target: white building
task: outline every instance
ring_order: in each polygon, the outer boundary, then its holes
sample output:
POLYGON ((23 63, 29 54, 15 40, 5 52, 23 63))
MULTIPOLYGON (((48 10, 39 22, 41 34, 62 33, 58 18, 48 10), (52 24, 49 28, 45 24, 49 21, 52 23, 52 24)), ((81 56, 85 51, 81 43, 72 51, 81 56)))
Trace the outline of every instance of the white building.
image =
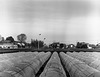
POLYGON ((13 44, 14 43, 10 43, 6 41, 2 42, 0 42, 0 48, 9 49, 7 48, 12 49, 18 48, 18 46, 13 44))

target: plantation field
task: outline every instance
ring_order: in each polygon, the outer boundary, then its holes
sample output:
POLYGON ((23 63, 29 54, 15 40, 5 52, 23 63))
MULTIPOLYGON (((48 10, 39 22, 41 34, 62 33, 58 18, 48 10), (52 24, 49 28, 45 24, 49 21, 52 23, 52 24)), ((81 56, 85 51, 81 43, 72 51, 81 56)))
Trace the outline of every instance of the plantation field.
POLYGON ((7 53, 4 53, 0 54, 0 77, 100 77, 100 52, 74 52, 76 51, 71 52, 67 51, 68 52, 60 51, 58 54, 58 51, 49 52, 51 51, 46 52, 42 51, 40 52, 36 51, 32 52, 28 51, 30 52, 26 52, 22 51, 24 52, 7 53))

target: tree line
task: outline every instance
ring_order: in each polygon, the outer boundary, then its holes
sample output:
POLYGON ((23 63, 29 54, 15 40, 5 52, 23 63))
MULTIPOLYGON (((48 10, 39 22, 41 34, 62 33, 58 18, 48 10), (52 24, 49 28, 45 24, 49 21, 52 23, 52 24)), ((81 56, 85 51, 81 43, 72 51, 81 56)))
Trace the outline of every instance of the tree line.
POLYGON ((98 44, 96 45, 83 42, 77 42, 76 45, 72 44, 70 44, 66 45, 65 43, 55 42, 54 42, 50 44, 49 45, 48 47, 45 43, 44 45, 44 41, 35 39, 31 39, 31 43, 28 43, 26 42, 27 38, 26 34, 22 34, 24 33, 20 34, 17 36, 17 40, 16 42, 12 36, 8 36, 5 40, 2 36, 2 41, 1 39, 0 43, 2 43, 6 41, 10 43, 17 44, 18 48, 59 48, 63 49, 68 48, 86 48, 84 49, 90 48, 95 49, 96 48, 100 48, 100 44, 98 44))
POLYGON ((38 45, 41 49, 44 45, 44 41, 35 39, 31 39, 31 43, 28 43, 26 42, 27 38, 26 34, 22 34, 24 33, 20 34, 17 36, 17 41, 15 41, 15 39, 11 36, 6 37, 6 38, 5 40, 2 36, 2 40, 0 41, 1 43, 5 42, 14 43, 12 44, 17 44, 19 48, 26 48, 24 47, 31 48, 38 48, 38 45))

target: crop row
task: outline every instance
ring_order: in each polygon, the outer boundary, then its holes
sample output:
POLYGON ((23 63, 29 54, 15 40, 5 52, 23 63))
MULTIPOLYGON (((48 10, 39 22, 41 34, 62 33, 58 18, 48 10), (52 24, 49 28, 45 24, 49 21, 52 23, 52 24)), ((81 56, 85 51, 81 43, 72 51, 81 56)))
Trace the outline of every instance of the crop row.
POLYGON ((61 51, 60 56, 67 71, 69 72, 70 76, 71 77, 100 77, 100 71, 89 66, 84 62, 81 61, 71 56, 69 56, 69 55, 62 52, 61 51))
POLYGON ((23 52, 21 53, 4 54, 1 54, 5 56, 1 58, 3 59, 0 58, 0 77, 35 77, 35 75, 39 70, 46 60, 50 57, 51 53, 49 52, 46 53, 42 52, 38 53, 39 52, 23 52))
POLYGON ((75 52, 73 53, 67 52, 67 54, 83 62, 84 62, 91 67, 92 67, 100 71, 100 53, 98 52, 78 52, 80 53, 75 52))

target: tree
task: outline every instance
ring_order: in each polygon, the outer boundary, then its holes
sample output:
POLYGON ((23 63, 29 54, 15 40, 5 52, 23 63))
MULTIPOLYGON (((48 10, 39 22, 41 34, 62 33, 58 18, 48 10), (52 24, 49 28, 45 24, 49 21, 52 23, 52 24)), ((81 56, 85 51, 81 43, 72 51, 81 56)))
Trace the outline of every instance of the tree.
POLYGON ((61 42, 59 48, 63 49, 66 48, 66 44, 62 43, 61 42))
POLYGON ((48 49, 49 47, 49 45, 48 47, 45 43, 43 47, 44 49, 48 49))
POLYGON ((88 44, 84 42, 77 42, 76 48, 83 48, 87 49, 88 48, 88 44))
POLYGON ((3 42, 5 40, 3 36, 2 39, 3 42))
POLYGON ((0 34, 0 42, 4 41, 4 36, 3 38, 0 34))
POLYGON ((23 42, 25 42, 27 38, 26 34, 21 34, 17 36, 18 41, 23 42))
POLYGON ((31 47, 38 48, 38 44, 39 44, 39 48, 42 48, 44 46, 44 42, 40 40, 35 39, 37 40, 35 40, 31 39, 31 47))
POLYGON ((2 41, 2 36, 0 34, 0 41, 2 41))
POLYGON ((5 39, 11 42, 14 42, 14 38, 11 36, 10 36, 5 39))
POLYGON ((48 48, 59 48, 60 44, 59 42, 54 42, 48 46, 50 47, 48 48))

